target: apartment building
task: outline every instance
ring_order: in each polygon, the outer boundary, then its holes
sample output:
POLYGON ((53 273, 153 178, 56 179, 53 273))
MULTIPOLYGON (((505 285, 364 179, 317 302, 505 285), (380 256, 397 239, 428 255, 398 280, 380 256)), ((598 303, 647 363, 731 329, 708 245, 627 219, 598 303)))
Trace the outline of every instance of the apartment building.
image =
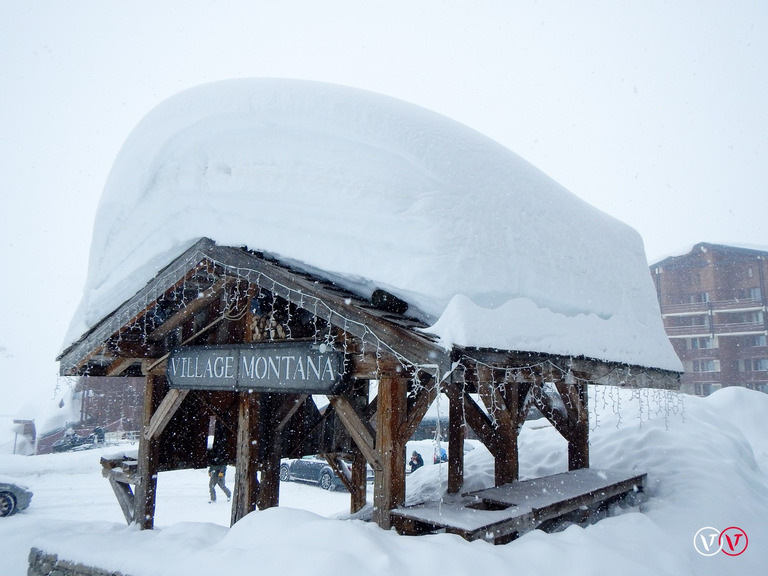
POLYGON ((667 258, 652 265, 650 269, 655 284, 666 331, 685 369, 681 382, 681 390, 694 394, 706 395, 724 386, 743 386, 768 393, 768 314, 766 314, 768 269, 768 251, 705 243, 698 243, 688 254, 667 258))

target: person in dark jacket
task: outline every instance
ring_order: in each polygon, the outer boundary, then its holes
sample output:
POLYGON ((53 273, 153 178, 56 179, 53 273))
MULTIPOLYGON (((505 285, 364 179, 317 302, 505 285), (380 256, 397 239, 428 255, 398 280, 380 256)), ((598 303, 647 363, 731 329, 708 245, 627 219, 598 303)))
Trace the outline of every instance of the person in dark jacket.
POLYGON ((413 472, 424 465, 423 459, 421 455, 417 451, 413 451, 410 461, 411 472, 413 472))
POLYGON ((216 493, 215 489, 217 485, 225 494, 229 503, 232 494, 225 484, 225 479, 227 464, 226 450, 228 431, 222 420, 216 418, 214 436, 211 448, 208 454, 209 472, 209 481, 210 503, 216 502, 216 493))
POLYGON ((231 492, 227 487, 225 483, 226 468, 227 468, 226 464, 211 464, 209 468, 209 474, 210 478, 209 483, 210 498, 209 502, 211 503, 216 502, 216 495, 215 488, 217 486, 223 491, 227 498, 228 503, 231 498, 231 492))

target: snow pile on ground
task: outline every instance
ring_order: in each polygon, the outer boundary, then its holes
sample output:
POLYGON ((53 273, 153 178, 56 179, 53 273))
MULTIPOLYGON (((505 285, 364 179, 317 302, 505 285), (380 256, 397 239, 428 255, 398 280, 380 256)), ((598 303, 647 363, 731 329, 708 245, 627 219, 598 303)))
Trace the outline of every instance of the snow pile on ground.
MULTIPOLYGON (((608 517, 590 526, 572 525, 554 535, 533 530, 510 544, 495 547, 484 542, 469 543, 449 534, 406 538, 363 521, 345 519, 349 494, 322 491, 312 485, 281 483, 281 508, 253 513, 228 530, 229 508, 225 503, 207 504, 207 477, 204 470, 176 471, 159 475, 157 530, 141 532, 125 524, 107 481, 101 477, 97 451, 30 457, 0 455, 0 470, 30 486, 35 493, 30 509, 0 521, 0 556, 6 576, 26 575, 26 557, 32 545, 66 558, 138 576, 168 576, 222 572, 235 576, 255 573, 292 575, 350 573, 412 576, 520 573, 524 575, 566 573, 633 576, 697 574, 762 576, 768 561, 768 395, 744 389, 726 388, 705 399, 687 397, 676 413, 666 411, 664 400, 643 391, 631 401, 628 392, 596 388, 593 393, 592 466, 649 472, 648 501, 639 509, 616 507, 608 517), (749 547, 740 556, 700 556, 693 547, 694 533, 708 525, 721 530, 736 525, 748 533, 749 547)), ((563 471, 566 467, 566 442, 550 427, 538 421, 528 422, 521 436, 521 473, 524 478, 563 471)), ((436 496, 444 486, 447 470, 425 456, 426 465, 407 477, 408 499, 436 496)), ((485 448, 480 445, 467 454, 467 487, 473 489, 492 484, 493 461, 485 448)))
POLYGON ((83 300, 67 339, 67 344, 135 293, 163 266, 199 237, 208 236, 220 244, 244 245, 354 280, 363 278, 421 308, 447 346, 454 344, 559 353, 679 370, 681 366, 665 335, 640 236, 633 229, 591 207, 506 148, 463 125, 419 107, 384 96, 344 87, 303 81, 256 79, 220 82, 191 89, 164 102, 146 116, 129 137, 114 164, 99 206, 93 238, 89 274, 83 300))

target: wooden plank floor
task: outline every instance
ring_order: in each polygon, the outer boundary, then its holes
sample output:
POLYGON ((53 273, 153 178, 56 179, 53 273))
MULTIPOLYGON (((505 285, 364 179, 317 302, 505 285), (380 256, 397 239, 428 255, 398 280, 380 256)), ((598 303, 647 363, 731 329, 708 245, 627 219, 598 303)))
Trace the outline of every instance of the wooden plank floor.
POLYGON ((509 541, 520 533, 540 526, 546 522, 574 512, 596 506, 626 494, 642 492, 646 474, 594 469, 580 469, 550 476, 523 481, 519 481, 458 496, 445 498, 440 502, 430 502, 407 507, 401 507, 392 511, 393 522, 398 531, 404 534, 416 534, 432 532, 440 530, 461 535, 468 540, 482 539, 497 543, 509 541))

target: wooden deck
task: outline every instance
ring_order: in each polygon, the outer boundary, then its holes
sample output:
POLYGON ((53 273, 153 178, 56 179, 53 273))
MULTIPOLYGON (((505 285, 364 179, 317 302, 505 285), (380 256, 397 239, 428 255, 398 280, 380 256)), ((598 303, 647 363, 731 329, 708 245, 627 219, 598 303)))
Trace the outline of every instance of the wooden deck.
POLYGON ((470 541, 480 539, 499 544, 510 541, 523 532, 545 525, 549 522, 574 513, 584 512, 609 503, 626 495, 642 493, 646 474, 584 468, 545 477, 522 481, 518 481, 458 496, 453 499, 398 508, 392 511, 393 524, 401 534, 421 534, 440 531, 457 534, 470 541))

